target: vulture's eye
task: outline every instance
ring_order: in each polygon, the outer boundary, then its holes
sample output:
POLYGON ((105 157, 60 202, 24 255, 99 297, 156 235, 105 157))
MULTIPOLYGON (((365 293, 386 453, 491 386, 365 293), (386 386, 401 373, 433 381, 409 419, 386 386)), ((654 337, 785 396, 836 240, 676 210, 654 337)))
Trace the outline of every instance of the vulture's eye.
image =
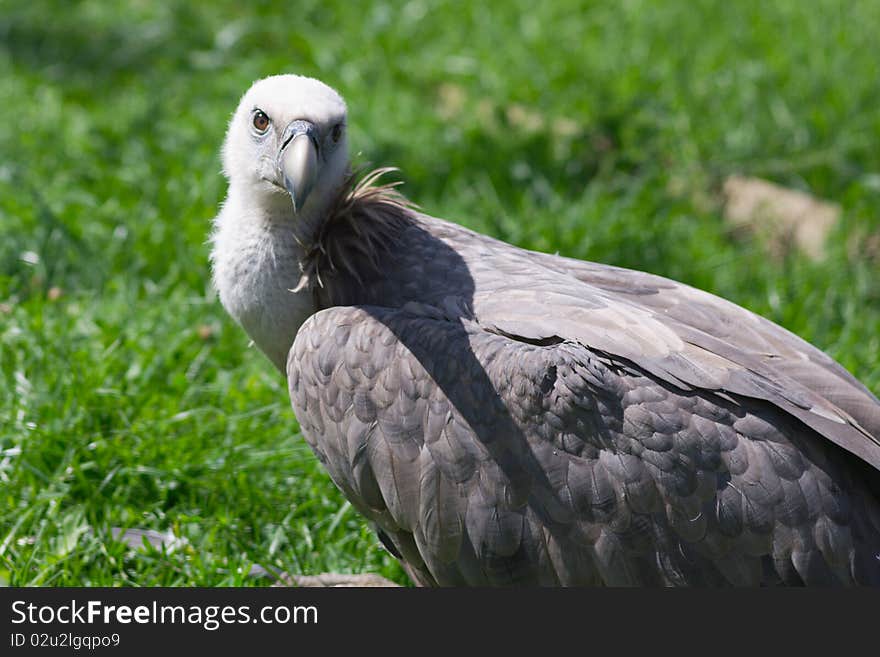
POLYGON ((258 132, 263 133, 267 130, 270 124, 270 120, 268 116, 261 110, 256 110, 253 116, 253 126, 258 132))
POLYGON ((331 137, 334 143, 338 142, 342 135, 343 129, 342 124, 337 124, 332 128, 331 137))

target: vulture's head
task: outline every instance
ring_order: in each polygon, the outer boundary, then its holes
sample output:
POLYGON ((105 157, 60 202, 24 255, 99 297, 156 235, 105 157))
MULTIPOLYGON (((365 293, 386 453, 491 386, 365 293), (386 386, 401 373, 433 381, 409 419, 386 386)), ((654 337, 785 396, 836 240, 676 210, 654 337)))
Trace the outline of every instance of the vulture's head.
POLYGON ((383 170, 377 170, 355 183, 350 171, 346 131, 346 105, 338 93, 318 80, 295 75, 279 75, 256 81, 244 95, 232 117, 222 149, 223 170, 229 181, 226 199, 214 220, 211 257, 214 283, 225 309, 239 322, 257 346, 284 372, 289 351, 300 325, 317 310, 312 285, 319 280, 321 267, 351 269, 356 259, 348 257, 348 252, 375 254, 389 243, 388 234, 408 207, 392 186, 375 184, 383 170), (328 244, 319 241, 334 238, 335 262, 329 266, 328 244), (369 233, 348 227, 360 228, 371 226, 369 233))
POLYGON ((342 98, 332 89, 318 80, 296 75, 278 75, 259 80, 246 92, 232 118, 222 152, 224 172, 232 187, 247 195, 250 203, 270 211, 291 212, 301 216, 312 215, 323 210, 346 179, 349 161, 346 136, 346 107, 342 98))

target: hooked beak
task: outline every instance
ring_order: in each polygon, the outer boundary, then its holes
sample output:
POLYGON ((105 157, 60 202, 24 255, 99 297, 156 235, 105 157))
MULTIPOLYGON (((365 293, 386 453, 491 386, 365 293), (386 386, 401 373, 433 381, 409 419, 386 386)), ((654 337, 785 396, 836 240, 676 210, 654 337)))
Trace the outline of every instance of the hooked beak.
POLYGON ((299 212, 303 206, 317 179, 318 159, 316 132, 315 126, 311 122, 303 120, 295 120, 286 127, 282 136, 282 146, 278 155, 278 171, 280 179, 289 193, 293 202, 294 212, 299 212))

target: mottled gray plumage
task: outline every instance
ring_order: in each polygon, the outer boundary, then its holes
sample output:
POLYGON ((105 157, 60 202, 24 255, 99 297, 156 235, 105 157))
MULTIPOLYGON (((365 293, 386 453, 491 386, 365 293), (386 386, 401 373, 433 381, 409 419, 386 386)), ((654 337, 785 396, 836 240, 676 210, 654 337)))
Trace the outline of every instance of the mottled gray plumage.
POLYGON ((649 274, 523 250, 418 212, 373 174, 359 185, 346 178, 345 103, 331 88, 307 77, 278 76, 257 82, 244 96, 231 122, 224 149, 224 167, 231 184, 213 236, 214 279, 224 305, 278 368, 286 371, 294 410, 308 442, 346 497, 378 527, 380 537, 418 583, 428 585, 655 585, 880 584, 880 401, 825 354, 778 326, 716 296, 649 274))
POLYGON ((657 276, 522 250, 414 211, 394 234, 393 256, 362 267, 358 281, 342 270, 327 271, 315 292, 320 310, 300 328, 287 364, 291 397, 305 436, 347 498, 381 530, 421 584, 718 585, 880 583, 880 505, 878 501, 880 402, 823 353, 779 327, 719 298, 657 276))

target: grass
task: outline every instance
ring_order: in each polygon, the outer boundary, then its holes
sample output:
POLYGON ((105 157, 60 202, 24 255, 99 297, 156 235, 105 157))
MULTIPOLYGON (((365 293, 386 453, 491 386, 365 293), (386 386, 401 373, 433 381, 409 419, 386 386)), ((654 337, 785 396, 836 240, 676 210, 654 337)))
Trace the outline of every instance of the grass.
POLYGON ((254 564, 294 572, 371 571, 405 582, 402 572, 331 483, 302 440, 283 383, 223 311, 210 288, 206 235, 224 189, 217 153, 229 115, 252 79, 287 70, 317 76, 340 90, 349 102, 352 143, 360 161, 401 167, 406 193, 426 210, 530 248, 653 271, 715 292, 779 322, 827 351, 880 393, 880 73, 874 45, 880 22, 880 3, 835 1, 525 2, 463 5, 449 2, 378 3, 356 9, 342 1, 168 3, 43 2, 3 0, 0 14, 0 581, 18 585, 232 585, 261 583, 246 575, 254 564), (774 260, 758 242, 730 233, 717 203, 720 182, 731 173, 757 175, 840 203, 844 212, 821 263, 795 253, 774 260), (112 526, 172 531, 180 539, 173 548, 131 548, 111 537, 112 526))

